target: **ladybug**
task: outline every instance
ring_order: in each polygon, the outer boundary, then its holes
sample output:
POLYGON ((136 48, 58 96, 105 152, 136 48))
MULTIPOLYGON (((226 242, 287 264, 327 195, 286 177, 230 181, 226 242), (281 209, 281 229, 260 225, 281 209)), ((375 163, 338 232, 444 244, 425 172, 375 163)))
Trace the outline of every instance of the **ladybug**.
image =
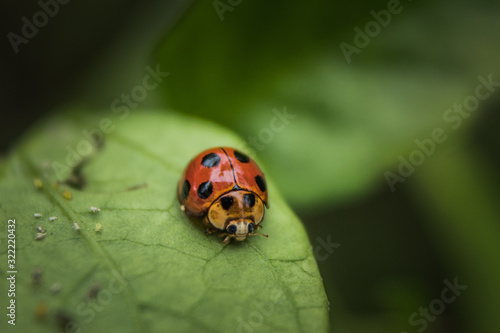
POLYGON ((187 166, 178 185, 178 199, 182 209, 188 216, 203 217, 203 223, 208 227, 204 233, 209 234, 219 231, 222 237, 226 236, 222 243, 227 244, 233 239, 237 241, 244 241, 248 236, 261 235, 267 237, 269 236, 255 232, 263 226, 259 225, 263 219, 265 210, 264 206, 268 208, 268 197, 266 181, 264 175, 256 163, 246 155, 236 149, 227 147, 219 147, 206 150, 197 155, 187 166))

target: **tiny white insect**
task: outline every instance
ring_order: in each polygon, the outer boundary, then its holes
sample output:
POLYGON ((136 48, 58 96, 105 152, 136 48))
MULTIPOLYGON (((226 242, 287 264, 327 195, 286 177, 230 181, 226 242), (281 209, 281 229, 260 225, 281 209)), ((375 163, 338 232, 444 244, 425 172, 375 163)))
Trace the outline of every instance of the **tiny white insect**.
POLYGON ((45 229, 43 229, 43 227, 39 225, 39 226, 36 227, 37 231, 40 233, 45 233, 45 229))
POLYGON ((89 209, 90 212, 92 213, 96 213, 101 211, 100 208, 95 207, 91 206, 89 209))
POLYGON ((61 289, 62 287, 60 282, 57 282, 55 283, 49 288, 50 292, 54 294, 58 293, 61 289))
POLYGON ((44 234, 46 233, 37 233, 37 236, 33 239, 37 240, 41 240, 44 239, 46 235, 44 234))
POLYGON ((49 221, 52 221, 50 222, 54 221, 58 219, 58 217, 49 217, 49 221))
POLYGON ((32 215, 36 218, 41 218, 42 216, 42 214, 40 213, 35 213, 32 215))
POLYGON ((80 229, 80 228, 79 224, 75 221, 74 220, 73 225, 74 229, 77 231, 81 230, 80 229))

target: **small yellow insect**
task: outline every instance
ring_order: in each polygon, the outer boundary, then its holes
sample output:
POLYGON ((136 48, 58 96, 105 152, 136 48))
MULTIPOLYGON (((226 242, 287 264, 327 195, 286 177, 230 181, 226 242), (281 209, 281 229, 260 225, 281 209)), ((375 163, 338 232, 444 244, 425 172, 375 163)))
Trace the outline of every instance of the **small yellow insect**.
POLYGON ((41 189, 43 187, 43 183, 41 179, 39 178, 34 178, 33 180, 34 184, 37 189, 41 189))
POLYGON ((63 190, 62 193, 65 199, 70 200, 72 199, 72 195, 70 191, 67 190, 63 190))
POLYGON ((46 317, 48 312, 48 308, 46 304, 42 301, 38 303, 35 309, 35 316, 38 320, 42 320, 46 317))
POLYGON ((102 230, 102 225, 101 223, 97 223, 95 226, 95 231, 96 233, 100 233, 102 230))

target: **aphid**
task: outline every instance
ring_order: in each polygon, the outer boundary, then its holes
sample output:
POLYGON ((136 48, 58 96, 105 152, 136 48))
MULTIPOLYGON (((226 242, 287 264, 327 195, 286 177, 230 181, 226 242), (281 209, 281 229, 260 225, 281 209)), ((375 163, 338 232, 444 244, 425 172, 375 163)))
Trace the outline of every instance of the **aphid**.
POLYGON ((91 206, 89 209, 90 212, 92 213, 96 213, 101 211, 101 209, 96 207, 91 206))
POLYGON ((80 231, 80 227, 78 223, 79 222, 74 221, 73 224, 73 226, 76 231, 80 231))
POLYGON ((51 293, 55 294, 59 293, 62 288, 61 283, 59 282, 57 282, 53 284, 49 289, 51 293))
POLYGON ((44 169, 47 169, 51 167, 52 166, 51 162, 47 160, 44 160, 40 162, 40 167, 44 169))
POLYGON ((178 198, 182 209, 187 215, 199 217, 203 216, 203 222, 208 228, 205 232, 209 234, 219 231, 224 231, 220 236, 226 236, 223 243, 227 244, 232 239, 243 241, 249 236, 259 235, 268 236, 254 231, 262 227, 260 224, 264 217, 265 210, 264 206, 268 207, 268 196, 266 183, 264 175, 256 163, 246 155, 232 148, 220 147, 206 150, 199 154, 188 164, 178 185, 178 198))
POLYGON ((42 272, 40 268, 38 267, 34 267, 34 268, 31 275, 31 280, 33 285, 39 285, 41 281, 42 276, 42 272))
POLYGON ((96 299, 101 289, 100 283, 96 282, 90 288, 87 293, 87 298, 90 299, 96 299))
POLYGON ((46 234, 44 233, 39 233, 41 232, 37 233, 37 236, 33 239, 36 240, 43 240, 46 236, 46 234))
POLYGON ((101 223, 97 223, 95 226, 95 232, 98 233, 102 231, 102 225, 101 223))
POLYGON ((33 180, 34 184, 37 189, 41 189, 43 187, 43 183, 41 179, 39 178, 34 178, 33 180))
POLYGON ((68 200, 71 200, 72 198, 72 194, 71 192, 67 190, 63 190, 62 193, 63 197, 68 200))
POLYGON ((42 216, 42 214, 40 213, 35 213, 32 215, 36 218, 41 218, 42 216))
POLYGON ((57 220, 59 218, 57 217, 49 217, 49 221, 52 222, 57 220))
POLYGON ((39 225, 39 226, 36 227, 36 230, 40 233, 45 233, 46 231, 47 230, 43 229, 43 227, 39 225))
POLYGON ((130 187, 126 189, 128 190, 126 191, 131 191, 140 189, 145 188, 147 188, 148 184, 146 183, 141 183, 143 184, 138 184, 130 187))

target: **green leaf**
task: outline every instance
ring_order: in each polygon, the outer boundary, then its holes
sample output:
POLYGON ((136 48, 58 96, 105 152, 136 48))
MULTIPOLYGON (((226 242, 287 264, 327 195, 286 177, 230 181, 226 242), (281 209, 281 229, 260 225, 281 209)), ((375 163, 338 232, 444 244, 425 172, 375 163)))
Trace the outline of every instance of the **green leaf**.
MULTIPOLYGON (((254 237, 244 242, 224 245, 216 235, 206 236, 200 222, 187 217, 180 209, 176 196, 176 185, 185 164, 202 149, 220 145, 239 146, 242 140, 224 128, 201 120, 173 113, 137 111, 124 120, 105 113, 72 112, 52 117, 32 131, 4 162, 0 175, 0 199, 2 216, 0 289, 4 294, 8 288, 6 277, 7 249, 7 219, 15 219, 16 268, 16 330, 28 332, 62 332, 66 328, 66 332, 160 332, 247 332, 325 332, 328 328, 328 304, 318 269, 305 231, 301 223, 281 197, 272 181, 273 175, 268 173, 271 208, 267 212, 263 225, 270 238, 254 237), (73 178, 72 186, 58 181, 54 166, 67 166, 78 160, 78 151, 85 156, 80 166, 71 170, 73 178), (85 134, 94 133, 93 140, 97 140, 99 126, 107 131, 102 144, 88 152, 86 148, 94 147, 85 134), (37 226, 45 228, 45 239, 35 240, 37 226), (41 271, 39 282, 33 281, 32 272, 41 271), (38 190, 33 179, 40 179, 43 185, 38 190), (64 190, 71 192, 72 198, 68 199, 63 195, 64 190), (91 206, 100 208, 100 212, 90 213, 91 206), (80 231, 74 230, 73 221, 78 221, 80 231), (100 232, 94 231, 97 223, 103 225, 100 232), (34 218, 33 213, 42 213, 42 218, 34 218), (51 216, 59 217, 56 221, 48 221, 51 216), (61 292, 53 292, 59 283, 61 292)), ((0 329, 4 333, 7 326, 4 313, 0 329)), ((67 179, 69 172, 63 173, 61 177, 67 179)))

